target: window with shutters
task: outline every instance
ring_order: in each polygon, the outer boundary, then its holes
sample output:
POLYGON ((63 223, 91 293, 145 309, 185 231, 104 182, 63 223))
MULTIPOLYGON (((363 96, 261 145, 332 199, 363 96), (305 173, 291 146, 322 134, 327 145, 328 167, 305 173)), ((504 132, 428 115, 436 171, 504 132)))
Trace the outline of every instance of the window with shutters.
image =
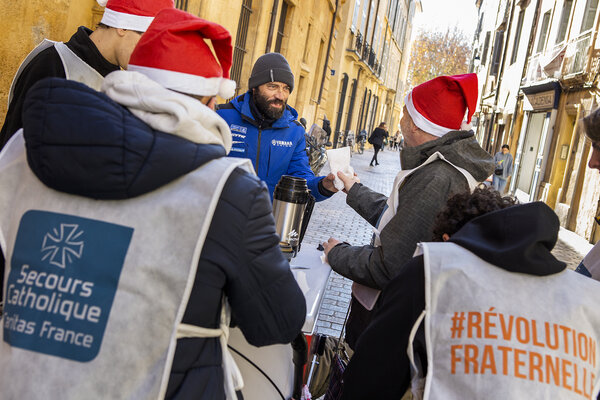
POLYGON ((515 63, 518 55, 519 45, 523 23, 524 18, 525 10, 521 9, 519 13, 517 25, 515 34, 515 38, 512 51, 511 59, 510 63, 511 65, 515 63))
POLYGON ((542 52, 544 49, 545 44, 548 33, 551 12, 549 11, 544 14, 540 31, 540 34, 538 39, 538 43, 536 51, 538 53, 542 52))
POLYGON ((354 9, 352 23, 352 27, 355 33, 358 28, 360 24, 360 18, 361 12, 360 14, 361 6, 361 0, 356 0, 355 4, 354 5, 354 9))
POLYGON ((488 31, 485 36, 484 45, 482 53, 481 64, 482 66, 486 65, 488 55, 490 39, 491 37, 491 33, 492 32, 488 31))
POLYGON ((564 0, 560 21, 559 29, 556 40, 556 43, 560 43, 564 41, 566 34, 573 4, 573 0, 564 0))
POLYGON ((279 23, 277 31, 277 35, 274 52, 281 53, 281 49, 285 31, 286 21, 288 14, 288 3, 284 1, 282 4, 280 15, 279 23))
POLYGON ((491 61, 492 62, 490 70, 490 75, 497 76, 498 74, 500 64, 502 56, 504 41, 504 35, 505 31, 501 30, 496 33, 495 42, 493 48, 493 55, 491 61))
POLYGON ((234 47, 232 68, 230 73, 231 79, 236 82, 236 96, 241 86, 240 83, 245 54, 247 53, 246 46, 246 41, 248 32, 250 17, 252 10, 252 0, 243 0, 238 25, 235 44, 234 47))
POLYGON ((585 11, 580 32, 584 32, 591 29, 593 26, 596 13, 598 5, 598 0, 587 0, 585 11))

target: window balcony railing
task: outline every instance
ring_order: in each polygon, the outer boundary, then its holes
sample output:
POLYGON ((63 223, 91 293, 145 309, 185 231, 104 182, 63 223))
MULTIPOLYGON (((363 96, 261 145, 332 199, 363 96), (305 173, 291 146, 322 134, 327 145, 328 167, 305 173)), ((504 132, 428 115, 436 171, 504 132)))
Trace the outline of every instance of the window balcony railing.
POLYGON ((357 54, 360 55, 363 47, 364 41, 361 33, 357 31, 356 36, 355 47, 354 49, 357 54))
POLYGON ((347 50, 352 52, 356 54, 360 60, 364 62, 378 76, 381 72, 381 67, 378 60, 375 52, 368 43, 366 43, 364 38, 360 32, 354 32, 350 31, 353 36, 351 42, 353 47, 347 50))
POLYGON ((571 84, 586 81, 592 71, 595 70, 597 54, 594 51, 589 69, 588 66, 589 53, 591 42, 591 31, 584 34, 569 41, 565 44, 561 43, 545 53, 532 56, 529 61, 526 78, 522 84, 528 85, 547 78, 555 78, 564 81, 569 81, 571 84))
POLYGON ((368 43, 364 43, 361 56, 361 59, 367 63, 368 61, 369 54, 371 50, 370 46, 368 43))
POLYGON ((540 60, 543 54, 536 54, 530 58, 527 68, 527 73, 525 78, 525 82, 522 82, 522 85, 528 85, 535 82, 543 79, 546 77, 542 70, 540 60))
POLYGON ((586 73, 585 69, 587 65, 589 49, 591 40, 591 33, 589 32, 577 38, 576 38, 568 43, 563 64, 562 75, 565 76, 576 74, 586 73))

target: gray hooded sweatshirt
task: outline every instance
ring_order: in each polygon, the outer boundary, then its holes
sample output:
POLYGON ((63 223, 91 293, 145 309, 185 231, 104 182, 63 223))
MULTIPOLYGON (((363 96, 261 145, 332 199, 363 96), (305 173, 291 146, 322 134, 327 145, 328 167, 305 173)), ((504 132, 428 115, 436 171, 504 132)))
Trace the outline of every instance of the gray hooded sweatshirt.
MULTIPOLYGON (((397 275, 403 265, 412 258, 417 243, 431 240, 435 218, 451 195, 468 190, 468 184, 464 176, 452 166, 441 160, 437 160, 409 176, 399 190, 398 212, 380 232, 381 246, 376 248, 370 245, 365 246, 337 245, 329 252, 328 260, 333 270, 354 281, 376 289, 381 289, 393 278, 397 275)), ((442 137, 415 147, 404 148, 401 154, 402 169, 414 169, 423 163, 438 150, 449 162, 465 169, 478 181, 484 181, 494 171, 494 161, 492 156, 479 146, 472 131, 452 131, 442 137)), ((355 184, 347 194, 347 203, 374 227, 386 206, 387 196, 375 192, 361 184, 355 184)))

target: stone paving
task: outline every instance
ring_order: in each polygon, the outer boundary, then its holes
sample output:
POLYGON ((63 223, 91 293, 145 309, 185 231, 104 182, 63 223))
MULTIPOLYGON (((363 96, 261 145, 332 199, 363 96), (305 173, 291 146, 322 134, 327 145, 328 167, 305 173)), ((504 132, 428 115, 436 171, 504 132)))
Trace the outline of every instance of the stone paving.
MULTIPOLYGON (((332 236, 342 241, 346 241, 354 245, 369 244, 372 234, 372 227, 345 203, 346 195, 342 193, 337 193, 330 199, 316 204, 314 211, 303 241, 303 246, 317 246, 332 236)), ((327 286, 316 327, 316 332, 339 337, 349 305, 352 282, 336 273, 332 272, 327 286)), ((373 155, 373 150, 367 150, 361 155, 354 152, 351 163, 362 183, 370 188, 381 193, 387 194, 391 192, 394 179, 400 167, 399 152, 387 149, 378 155, 380 166, 370 167, 369 163, 373 155)), ((552 252, 558 258, 566 262, 570 268, 575 268, 592 245, 572 232, 561 229, 559 241, 552 252)), ((320 173, 325 174, 329 173, 327 165, 320 173)))

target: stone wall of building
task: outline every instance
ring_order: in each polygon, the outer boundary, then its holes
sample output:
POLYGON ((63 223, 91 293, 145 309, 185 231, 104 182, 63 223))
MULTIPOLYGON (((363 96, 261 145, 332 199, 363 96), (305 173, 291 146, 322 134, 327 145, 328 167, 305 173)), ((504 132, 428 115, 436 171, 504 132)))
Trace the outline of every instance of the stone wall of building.
POLYGON ((8 92, 14 75, 22 61, 33 48, 45 38, 58 41, 68 40, 80 24, 91 28, 94 26, 96 12, 103 12, 94 0, 30 0, 24 1, 0 0, 0 49, 0 123, 3 122, 7 107, 8 92))

